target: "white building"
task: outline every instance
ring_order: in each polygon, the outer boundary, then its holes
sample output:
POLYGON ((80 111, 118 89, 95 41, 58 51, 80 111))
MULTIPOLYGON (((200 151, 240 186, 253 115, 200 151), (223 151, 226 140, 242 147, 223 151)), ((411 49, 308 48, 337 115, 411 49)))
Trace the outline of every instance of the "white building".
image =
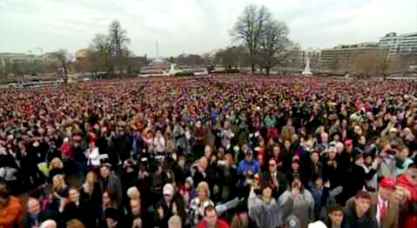
POLYGON ((417 54, 417 31, 416 33, 412 33, 402 34, 401 35, 394 33, 396 32, 392 32, 387 34, 382 38, 380 39, 379 44, 381 47, 385 47, 389 49, 389 53, 390 55, 394 55, 401 54, 399 55, 408 54, 417 54))

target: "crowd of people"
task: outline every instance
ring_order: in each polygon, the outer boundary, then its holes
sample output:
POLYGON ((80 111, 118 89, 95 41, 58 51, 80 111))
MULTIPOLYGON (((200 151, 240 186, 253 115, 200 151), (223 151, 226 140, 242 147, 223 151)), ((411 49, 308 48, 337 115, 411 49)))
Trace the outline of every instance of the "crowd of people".
POLYGON ((3 89, 0 98, 0 227, 67 227, 192 228, 243 228, 312 227, 347 228, 417 228, 417 83, 406 81, 341 80, 310 77, 269 77, 213 75, 199 78, 155 78, 113 81, 94 81, 57 87, 25 89, 3 89))

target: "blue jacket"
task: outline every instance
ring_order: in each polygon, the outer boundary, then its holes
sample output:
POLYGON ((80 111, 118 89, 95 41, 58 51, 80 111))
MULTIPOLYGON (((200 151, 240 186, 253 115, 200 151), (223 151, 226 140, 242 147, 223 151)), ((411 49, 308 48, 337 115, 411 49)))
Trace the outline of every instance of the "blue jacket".
POLYGON ((237 169, 239 175, 243 175, 247 173, 249 171, 253 171, 251 172, 255 174, 259 173, 260 169, 260 166, 258 161, 254 160, 251 161, 243 160, 239 163, 238 169, 238 171, 237 169))

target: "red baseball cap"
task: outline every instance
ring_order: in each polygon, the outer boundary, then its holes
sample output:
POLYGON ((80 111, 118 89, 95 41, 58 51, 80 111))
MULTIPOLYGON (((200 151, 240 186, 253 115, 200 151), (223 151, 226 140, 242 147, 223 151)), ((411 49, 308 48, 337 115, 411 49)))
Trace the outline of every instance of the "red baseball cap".
POLYGON ((350 145, 350 147, 353 143, 353 141, 349 139, 350 140, 347 140, 344 142, 346 146, 350 145))
POLYGON ((380 185, 381 188, 386 188, 394 190, 396 185, 396 183, 395 179, 386 177, 385 177, 381 180, 380 185))

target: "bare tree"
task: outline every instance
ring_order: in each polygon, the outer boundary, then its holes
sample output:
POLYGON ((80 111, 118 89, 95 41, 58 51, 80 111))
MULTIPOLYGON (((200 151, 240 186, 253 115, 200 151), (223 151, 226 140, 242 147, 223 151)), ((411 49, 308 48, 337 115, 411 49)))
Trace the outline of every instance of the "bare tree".
POLYGON ((264 25, 259 41, 259 50, 257 54, 257 61, 261 68, 265 69, 266 74, 269 75, 270 73, 270 69, 276 65, 283 65, 290 53, 289 47, 291 43, 288 38, 289 29, 285 23, 270 18, 264 25))
POLYGON ((390 68, 391 63, 389 55, 389 50, 385 48, 383 49, 382 49, 378 59, 380 71, 383 76, 383 80, 386 80, 388 72, 388 71, 390 68))
POLYGON ((271 18, 271 14, 268 9, 264 6, 259 7, 255 5, 248 5, 244 10, 242 14, 238 19, 231 33, 235 40, 239 41, 243 41, 249 52, 252 73, 255 73, 256 56, 259 49, 259 44, 262 34, 264 27, 271 18))
POLYGON ((114 60, 115 65, 118 69, 120 73, 123 63, 127 63, 127 58, 128 54, 127 50, 127 46, 130 42, 130 40, 127 36, 127 31, 122 28, 119 21, 115 20, 110 24, 109 29, 109 36, 111 48, 111 53, 114 60))
POLYGON ((67 84, 68 80, 68 66, 70 62, 71 58, 71 57, 67 51, 68 50, 60 49, 52 54, 52 56, 56 58, 57 61, 61 71, 61 76, 63 79, 65 84, 67 84))
POLYGON ((96 34, 90 45, 89 52, 87 56, 91 62, 93 66, 93 72, 104 71, 109 73, 112 69, 111 60, 111 42, 108 36, 107 36, 103 34, 96 34))
POLYGON ((248 65, 248 53, 245 47, 241 46, 234 46, 230 47, 225 48, 227 49, 222 49, 215 53, 215 61, 217 64, 221 64, 225 69, 230 69, 248 65))

